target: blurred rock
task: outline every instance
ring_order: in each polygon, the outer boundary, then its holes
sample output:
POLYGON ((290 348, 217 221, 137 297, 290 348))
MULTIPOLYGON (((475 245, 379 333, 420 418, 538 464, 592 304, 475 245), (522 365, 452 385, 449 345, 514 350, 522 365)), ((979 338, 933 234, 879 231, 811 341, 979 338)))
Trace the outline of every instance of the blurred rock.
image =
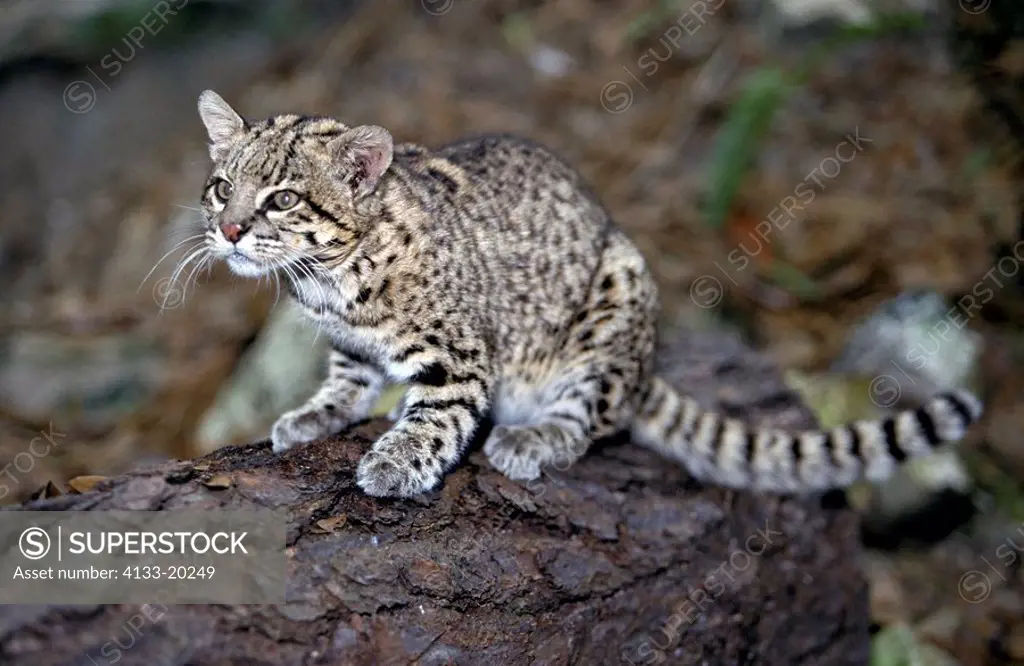
POLYGON ((0 350, 0 401, 9 413, 16 413, 23 421, 68 423, 73 421, 94 432, 110 430, 153 397, 158 392, 168 359, 166 352, 152 340, 145 340, 129 333, 100 336, 85 339, 51 333, 26 331, 9 337, 0 350))
POLYGON ((839 356, 830 366, 830 371, 884 380, 874 388, 880 392, 875 398, 889 406, 923 402, 936 393, 973 384, 982 350, 982 336, 969 328, 971 315, 956 306, 951 306, 938 292, 919 290, 904 292, 885 302, 852 329, 839 356), (881 394, 891 388, 895 394, 881 394))
POLYGON ((311 325, 299 306, 286 296, 273 311, 256 340, 239 360, 237 368, 199 424, 197 436, 198 452, 208 453, 222 446, 267 438, 275 418, 282 413, 299 405, 312 395, 319 383, 328 350, 328 339, 311 325))
POLYGON ((865 575, 869 582, 871 617, 874 622, 882 624, 898 623, 904 621, 909 615, 905 602, 905 592, 902 581, 898 573, 887 559, 867 552, 862 560, 865 575))
POLYGON ((788 23, 801 25, 825 18, 837 18, 849 23, 862 24, 869 22, 872 17, 872 13, 867 5, 859 0, 774 0, 774 4, 781 12, 788 23))
POLYGON ((962 620, 961 614, 954 606, 947 606, 938 610, 916 625, 915 632, 921 639, 927 641, 944 650, 951 651, 956 648, 955 638, 962 620))

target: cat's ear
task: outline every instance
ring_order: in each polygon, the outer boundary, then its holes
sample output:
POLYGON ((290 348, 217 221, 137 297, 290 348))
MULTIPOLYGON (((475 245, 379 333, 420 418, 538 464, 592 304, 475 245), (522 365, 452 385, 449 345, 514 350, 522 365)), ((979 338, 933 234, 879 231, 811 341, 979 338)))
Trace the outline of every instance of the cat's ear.
POLYGON ((375 190, 381 178, 392 162, 393 154, 393 140, 391 134, 381 126, 363 125, 349 130, 329 143, 328 147, 340 173, 353 188, 356 199, 364 197, 375 190))
POLYGON ((210 141, 210 154, 212 159, 216 161, 224 157, 246 129, 246 124, 242 117, 216 93, 211 90, 205 90, 199 95, 198 110, 201 118, 207 130, 210 141))

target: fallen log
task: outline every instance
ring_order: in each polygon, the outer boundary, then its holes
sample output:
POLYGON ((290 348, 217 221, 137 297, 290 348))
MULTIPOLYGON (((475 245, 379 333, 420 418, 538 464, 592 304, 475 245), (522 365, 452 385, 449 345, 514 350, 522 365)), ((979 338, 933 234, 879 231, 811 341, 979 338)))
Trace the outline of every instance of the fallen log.
MULTIPOLYGON (((201 459, 152 465, 104 482, 88 492, 29 502, 14 509, 79 510, 287 507, 290 515, 288 604, 258 606, 0 606, 0 664, 249 665, 342 664, 676 664, 867 665, 869 629, 866 585, 858 570, 858 521, 850 511, 822 509, 820 501, 768 498, 694 485, 681 469, 625 442, 603 444, 567 471, 551 470, 532 485, 512 482, 491 469, 478 449, 451 475, 439 492, 415 501, 382 501, 362 495, 352 478, 359 456, 389 424, 376 420, 337 438, 275 456, 267 442, 222 449, 201 459), (231 479, 229 484, 208 482, 213 476, 231 479)), ((772 364, 733 339, 694 333, 663 351, 665 376, 706 404, 752 421, 797 428, 813 425, 813 416, 783 384, 772 364)))

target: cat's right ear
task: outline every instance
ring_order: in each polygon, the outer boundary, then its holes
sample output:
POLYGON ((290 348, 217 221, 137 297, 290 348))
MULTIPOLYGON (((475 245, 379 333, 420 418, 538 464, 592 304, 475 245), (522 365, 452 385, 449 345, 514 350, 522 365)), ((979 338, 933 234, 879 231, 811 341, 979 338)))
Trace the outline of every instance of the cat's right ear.
POLYGON ((362 198, 373 192, 393 160, 393 140, 391 134, 381 126, 363 125, 349 130, 329 143, 328 148, 338 166, 352 188, 356 198, 362 198))
POLYGON ((211 90, 205 90, 199 95, 198 110, 201 118, 207 130, 210 141, 210 157, 215 161, 222 159, 245 131, 246 127, 244 119, 216 93, 211 90))

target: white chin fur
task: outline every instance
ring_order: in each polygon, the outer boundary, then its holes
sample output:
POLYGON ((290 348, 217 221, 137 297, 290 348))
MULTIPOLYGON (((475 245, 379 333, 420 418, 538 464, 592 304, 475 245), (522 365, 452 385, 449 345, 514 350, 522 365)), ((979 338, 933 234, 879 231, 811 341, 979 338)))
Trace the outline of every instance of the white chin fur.
POLYGON ((245 277, 259 277, 268 273, 269 269, 260 263, 254 261, 237 255, 230 255, 227 259, 228 264, 233 273, 245 277))

